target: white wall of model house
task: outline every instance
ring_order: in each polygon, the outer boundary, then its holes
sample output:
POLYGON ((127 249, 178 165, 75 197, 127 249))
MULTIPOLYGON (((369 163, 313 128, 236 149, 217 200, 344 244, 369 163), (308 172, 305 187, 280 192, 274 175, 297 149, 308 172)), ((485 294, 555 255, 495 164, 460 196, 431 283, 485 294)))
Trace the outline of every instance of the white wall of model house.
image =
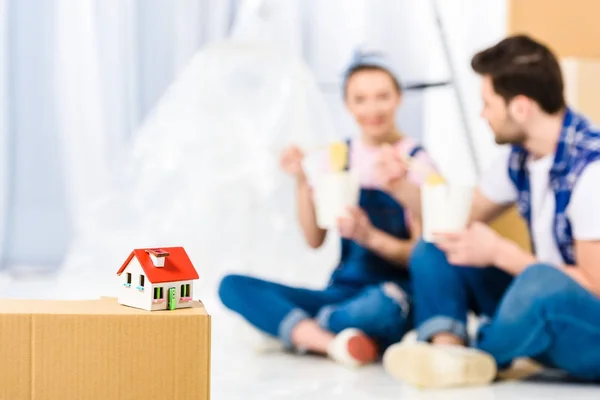
POLYGON ((193 281, 189 280, 154 284, 150 282, 137 258, 133 257, 120 276, 120 285, 118 299, 120 304, 150 311, 165 310, 168 308, 168 290, 175 287, 176 299, 176 308, 185 308, 191 306, 191 300, 193 296, 193 281), (155 288, 162 288, 162 298, 155 299, 155 288), (188 290, 187 296, 184 297, 182 287, 187 284, 188 290), (131 280, 130 285, 128 282, 128 274, 131 274, 131 280), (140 287, 143 279, 143 289, 140 287))

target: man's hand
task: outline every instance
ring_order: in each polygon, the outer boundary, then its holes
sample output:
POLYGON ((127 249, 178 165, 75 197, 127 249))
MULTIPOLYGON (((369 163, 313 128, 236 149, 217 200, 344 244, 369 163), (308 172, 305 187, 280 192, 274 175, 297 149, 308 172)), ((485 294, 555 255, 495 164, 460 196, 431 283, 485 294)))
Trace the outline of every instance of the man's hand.
POLYGON ((476 222, 463 232, 457 233, 436 234, 435 239, 436 245, 445 252, 449 263, 459 266, 482 267, 487 267, 493 265, 496 259, 498 245, 502 239, 499 235, 488 226, 482 223, 476 222))
POLYGON ((392 192, 397 189, 399 184, 406 178, 408 169, 407 163, 403 160, 394 148, 390 144, 386 144, 381 147, 376 166, 377 181, 381 185, 382 189, 388 192, 392 192))
POLYGON ((341 236, 348 239, 353 240, 362 245, 367 246, 372 235, 376 228, 371 223, 368 217, 364 211, 357 207, 350 207, 348 210, 348 216, 342 217, 338 219, 338 229, 341 236))

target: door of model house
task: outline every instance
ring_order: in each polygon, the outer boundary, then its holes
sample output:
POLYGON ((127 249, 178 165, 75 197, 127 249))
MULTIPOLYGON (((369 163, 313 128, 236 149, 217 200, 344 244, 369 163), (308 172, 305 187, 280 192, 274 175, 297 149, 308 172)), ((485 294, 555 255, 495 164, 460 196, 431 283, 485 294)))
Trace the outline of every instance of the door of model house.
POLYGON ((168 289, 167 306, 168 310, 175 310, 177 305, 176 288, 172 287, 168 289))

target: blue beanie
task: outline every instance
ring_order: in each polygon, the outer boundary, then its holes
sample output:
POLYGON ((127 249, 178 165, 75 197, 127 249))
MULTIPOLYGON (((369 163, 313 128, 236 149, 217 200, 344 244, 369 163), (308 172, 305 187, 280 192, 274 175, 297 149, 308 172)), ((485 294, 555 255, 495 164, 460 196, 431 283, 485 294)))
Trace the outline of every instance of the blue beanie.
POLYGON ((383 54, 375 52, 364 52, 357 49, 354 53, 350 62, 346 68, 343 75, 342 87, 345 88, 348 80, 353 71, 361 67, 375 67, 384 70, 390 74, 400 86, 400 82, 398 76, 394 71, 394 69, 388 59, 383 54))

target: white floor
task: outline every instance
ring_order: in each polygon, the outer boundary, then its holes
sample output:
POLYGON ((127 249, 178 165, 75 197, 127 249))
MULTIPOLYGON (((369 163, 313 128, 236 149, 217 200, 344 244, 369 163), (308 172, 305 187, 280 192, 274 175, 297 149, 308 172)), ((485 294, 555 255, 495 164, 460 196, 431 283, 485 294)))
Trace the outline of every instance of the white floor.
MULTIPOLYGON (((439 391, 420 391, 401 385, 386 375, 379 365, 355 370, 344 368, 324 359, 306 356, 300 357, 276 352, 259 354, 247 344, 252 340, 240 338, 240 322, 224 311, 215 299, 204 299, 213 318, 212 383, 212 398, 218 400, 252 399, 263 400, 283 398, 288 399, 332 400, 339 399, 458 399, 462 400, 521 399, 583 399, 598 400, 600 396, 600 386, 551 381, 548 376, 522 382, 505 382, 482 388, 439 391)), ((93 297, 99 294, 108 295, 112 293, 97 293, 109 287, 109 282, 89 282, 82 284, 71 279, 58 279, 54 278, 18 280, 0 275, 0 292, 3 297, 58 298, 78 298, 93 297)))

